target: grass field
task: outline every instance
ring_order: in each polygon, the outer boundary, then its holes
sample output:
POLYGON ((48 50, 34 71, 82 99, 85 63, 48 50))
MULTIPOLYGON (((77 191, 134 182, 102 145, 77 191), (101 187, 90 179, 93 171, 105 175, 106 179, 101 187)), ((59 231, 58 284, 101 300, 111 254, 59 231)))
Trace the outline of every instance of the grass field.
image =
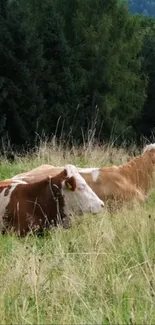
MULTIPOLYGON (((129 210, 125 207, 119 212, 112 216, 105 209, 103 213, 96 216, 86 215, 82 217, 75 216, 72 228, 68 230, 57 229, 46 233, 44 237, 27 236, 26 238, 20 239, 14 236, 0 236, 0 324, 129 324, 133 325, 144 324, 155 324, 155 200, 155 196, 152 192, 144 206, 138 205, 129 210)), ((9 178, 18 173, 40 165, 46 163, 61 165, 71 163, 81 166, 100 166, 124 163, 130 158, 123 148, 119 150, 94 146, 85 148, 68 150, 65 151, 60 147, 51 142, 51 145, 42 144, 33 154, 22 157, 16 157, 15 163, 11 164, 3 159, 0 166, 0 175, 1 179, 9 178)))

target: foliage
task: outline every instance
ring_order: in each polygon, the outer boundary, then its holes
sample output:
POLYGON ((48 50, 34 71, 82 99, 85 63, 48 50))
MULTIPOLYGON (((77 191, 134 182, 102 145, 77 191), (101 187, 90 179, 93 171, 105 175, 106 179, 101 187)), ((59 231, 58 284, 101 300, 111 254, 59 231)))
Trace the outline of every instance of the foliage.
POLYGON ((139 22, 129 14, 128 8, 124 4, 117 6, 117 1, 100 1, 97 3, 92 0, 83 3, 77 0, 77 10, 74 3, 73 15, 74 19, 70 24, 74 24, 72 34, 75 29, 74 37, 72 36, 74 40, 75 56, 78 51, 78 68, 80 72, 79 81, 81 81, 81 93, 79 103, 79 109, 76 113, 76 118, 79 122, 77 126, 81 126, 81 116, 85 122, 83 129, 85 130, 87 124, 90 129, 97 113, 96 106, 99 110, 97 123, 95 126, 98 134, 102 125, 101 138, 106 138, 110 136, 113 127, 116 136, 121 135, 126 129, 125 136, 131 135, 132 126, 131 126, 133 118, 139 114, 145 98, 145 82, 141 78, 141 57, 138 55, 141 49, 142 43, 142 35, 139 30, 139 22))
POLYGON ((155 103, 155 20, 150 18, 139 17, 144 33, 143 44, 141 52, 143 59, 142 68, 144 73, 147 78, 147 86, 146 90, 147 96, 144 104, 142 110, 141 115, 137 118, 139 119, 135 119, 135 127, 137 131, 137 137, 140 137, 141 134, 143 134, 148 138, 153 138, 154 141, 154 139, 155 123, 154 125, 155 117, 155 111, 154 107, 155 103), (145 30, 144 28, 145 25, 145 30))
MULTIPOLYGON (((17 1, 13 1, 10 3, 5 2, 5 15, 4 12, 4 7, 0 19, 0 93, 1 113, 2 119, 5 115, 6 121, 4 131, 7 131, 13 143, 20 144, 27 141, 30 141, 34 135, 34 131, 36 127, 36 118, 40 119, 41 110, 43 107, 43 101, 42 94, 39 83, 43 66, 42 51, 42 45, 39 39, 34 25, 30 26, 26 20, 27 13, 23 10, 17 1)), ((2 2, 0 4, 3 8, 2 2)))
POLYGON ((154 27, 138 15, 132 16, 124 1, 111 0, 107 1, 81 0, 47 0, 43 1, 29 0, 2 0, 0 4, 0 134, 2 138, 9 137, 12 143, 19 148, 28 144, 31 148, 35 143, 36 139, 44 134, 49 137, 54 135, 71 143, 76 143, 88 140, 93 136, 102 141, 109 139, 130 142, 135 138, 139 139, 142 131, 146 136, 146 130, 143 126, 145 119, 146 105, 149 106, 147 116, 149 122, 147 136, 151 134, 153 126, 151 108, 153 104, 150 96, 154 89, 153 83, 148 85, 153 59, 152 55, 147 56, 147 49, 153 48, 154 27), (137 120, 140 126, 137 130, 136 126, 137 120), (151 36, 147 33, 149 28, 151 36))

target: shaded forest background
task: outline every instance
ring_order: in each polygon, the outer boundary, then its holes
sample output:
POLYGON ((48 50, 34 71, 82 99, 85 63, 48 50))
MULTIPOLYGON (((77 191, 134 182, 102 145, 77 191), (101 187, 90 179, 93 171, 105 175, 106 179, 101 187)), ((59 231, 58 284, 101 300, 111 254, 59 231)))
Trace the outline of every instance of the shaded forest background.
POLYGON ((105 142, 114 139, 118 144, 125 140, 127 145, 133 141, 140 142, 143 136, 152 139, 154 132, 155 122, 155 19, 149 15, 155 14, 155 6, 153 1, 135 0, 124 1, 112 0, 43 0, 0 0, 0 137, 4 140, 8 138, 17 149, 28 145, 32 147, 38 138, 44 135, 51 137, 55 134, 58 138, 65 139, 72 144, 81 143, 84 137, 87 141, 92 135, 99 141, 105 142))

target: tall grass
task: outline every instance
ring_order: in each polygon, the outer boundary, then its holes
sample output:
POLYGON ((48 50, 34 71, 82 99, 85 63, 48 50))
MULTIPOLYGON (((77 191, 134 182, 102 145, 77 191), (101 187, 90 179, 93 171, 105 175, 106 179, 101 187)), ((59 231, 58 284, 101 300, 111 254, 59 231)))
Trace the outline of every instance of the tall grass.
MULTIPOLYGON (((73 221, 72 228, 67 230, 55 229, 46 232, 43 237, 29 236, 21 239, 14 236, 0 236, 0 324, 129 324, 133 325, 140 324, 155 324, 155 213, 154 192, 142 208, 139 204, 129 211, 126 207, 112 216, 106 210, 97 216, 87 215, 80 217, 76 216, 73 221)), ((43 143, 30 154, 21 157, 17 155, 13 165, 1 158, 0 173, 1 179, 9 178, 18 173, 40 165, 44 163, 49 163, 55 165, 62 165, 70 163, 82 166, 101 166, 125 163, 130 157, 123 148, 119 150, 106 146, 100 147, 94 144, 79 148, 65 149, 62 145, 58 145, 55 141, 48 143, 43 143)))

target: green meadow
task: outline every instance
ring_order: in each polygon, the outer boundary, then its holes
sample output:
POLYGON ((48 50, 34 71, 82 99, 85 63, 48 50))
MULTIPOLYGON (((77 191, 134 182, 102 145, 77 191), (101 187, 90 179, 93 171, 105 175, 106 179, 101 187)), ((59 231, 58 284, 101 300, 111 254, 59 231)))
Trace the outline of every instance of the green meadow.
MULTIPOLYGON (((0 236, 0 324, 89 324, 129 324, 133 325, 144 324, 155 324, 155 195, 153 191, 142 206, 137 204, 130 209, 124 206, 120 211, 112 216, 106 209, 100 214, 95 216, 91 215, 75 216, 72 221, 72 227, 66 231, 60 228, 45 232, 44 236, 40 237, 29 235, 22 239, 12 235, 0 236)), ((86 147, 66 149, 54 143, 49 144, 43 143, 37 148, 33 152, 24 156, 17 156, 12 164, 2 157, 0 167, 0 176, 2 180, 45 163, 56 165, 62 165, 70 163, 83 167, 100 167, 113 164, 121 164, 133 158, 123 148, 118 150, 114 148, 94 145, 86 147)))

